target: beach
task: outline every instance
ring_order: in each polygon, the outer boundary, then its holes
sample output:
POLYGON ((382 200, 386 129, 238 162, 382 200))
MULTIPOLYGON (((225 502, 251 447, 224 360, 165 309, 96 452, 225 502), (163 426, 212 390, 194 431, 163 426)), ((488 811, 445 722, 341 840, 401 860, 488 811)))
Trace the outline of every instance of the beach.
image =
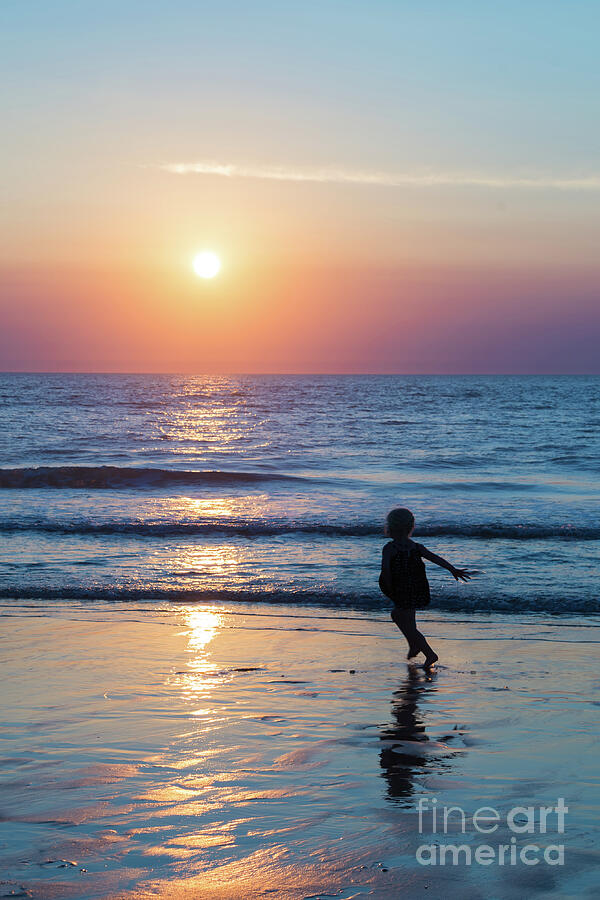
POLYGON ((406 661, 403 640, 385 613, 261 604, 164 604, 3 601, 3 668, 6 708, 3 730, 2 839, 2 895, 44 898, 286 898, 385 898, 412 895, 444 898, 593 897, 596 892, 598 789, 595 743, 598 730, 597 659, 600 625, 586 619, 426 612, 421 620, 441 656, 438 671, 430 676, 406 661), (419 847, 436 844, 509 845, 512 836, 517 847, 563 845, 563 863, 470 863, 427 865, 417 861, 419 847), (504 820, 513 807, 555 807, 561 797, 568 808, 560 835, 557 815, 549 814, 546 834, 515 833, 504 820), (475 830, 472 815, 483 806, 494 808, 502 820, 492 835, 475 830), (450 813, 447 835, 431 819, 432 806, 462 808, 466 818, 450 813))

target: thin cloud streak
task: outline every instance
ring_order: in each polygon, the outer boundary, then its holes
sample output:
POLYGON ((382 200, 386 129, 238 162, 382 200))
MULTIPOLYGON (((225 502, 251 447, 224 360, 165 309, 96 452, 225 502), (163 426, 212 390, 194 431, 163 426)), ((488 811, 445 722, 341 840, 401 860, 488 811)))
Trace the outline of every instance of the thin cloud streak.
POLYGON ((387 187, 465 187, 507 189, 511 188, 592 191, 600 190, 600 175, 570 176, 508 176, 480 174, 445 173, 399 173, 380 171, 360 171, 332 168, 313 169, 273 166, 228 164, 211 161, 200 161, 187 163, 167 163, 159 166, 163 171, 178 175, 198 175, 296 182, 367 185, 387 187))

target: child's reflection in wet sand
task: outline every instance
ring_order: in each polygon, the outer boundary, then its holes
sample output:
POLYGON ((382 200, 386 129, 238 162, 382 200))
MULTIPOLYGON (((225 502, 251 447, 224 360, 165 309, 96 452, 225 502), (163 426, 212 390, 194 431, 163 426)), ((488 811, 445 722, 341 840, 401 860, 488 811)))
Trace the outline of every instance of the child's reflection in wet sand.
POLYGON ((436 670, 425 672, 415 666, 409 666, 407 676, 400 689, 394 692, 392 702, 393 723, 381 730, 380 737, 384 745, 380 754, 380 763, 383 769, 383 775, 388 785, 388 796, 392 799, 405 799, 411 797, 415 792, 415 776, 425 774, 432 766, 440 764, 440 758, 432 755, 423 748, 411 747, 410 744, 422 744, 429 741, 418 705, 424 694, 435 690, 436 670))

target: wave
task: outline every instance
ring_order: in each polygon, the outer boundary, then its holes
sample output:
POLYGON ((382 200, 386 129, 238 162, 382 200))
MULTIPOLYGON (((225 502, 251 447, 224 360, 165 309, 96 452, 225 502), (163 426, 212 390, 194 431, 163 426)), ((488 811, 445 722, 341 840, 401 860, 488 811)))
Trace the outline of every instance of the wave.
MULTIPOLYGON (((0 532, 27 532, 69 535, 107 535, 139 537, 216 536, 267 537, 300 534, 329 537, 377 537, 384 540, 382 523, 321 523, 317 522, 220 520, 198 521, 129 521, 125 520, 105 521, 83 520, 66 521, 23 518, 16 520, 0 520, 0 532)), ((483 523, 475 524, 441 523, 421 526, 413 538, 417 541, 430 537, 459 537, 469 539, 526 541, 535 540, 600 541, 600 527, 563 525, 483 523)))
MULTIPOLYGON (((0 468, 0 489, 24 490, 29 489, 67 489, 108 490, 129 489, 142 490, 175 487, 202 487, 275 482, 285 482, 305 486, 329 484, 333 481, 339 484, 354 485, 362 479, 349 478, 342 470, 338 475, 294 475, 272 471, 183 470, 154 467, 125 467, 112 465, 92 466, 81 465, 73 466, 50 465, 35 467, 11 468, 0 468)), ((535 492, 560 489, 543 481, 533 482, 493 480, 461 480, 433 481, 426 483, 421 480, 398 479, 398 473, 390 472, 388 481, 385 486, 387 490, 414 490, 438 493, 442 491, 459 493, 472 492, 535 492)), ((52 455, 64 456, 68 451, 50 451, 52 455)), ((410 464, 414 468, 422 468, 424 464, 410 464)))
MULTIPOLYGON (((175 603, 210 602, 283 604, 302 607, 307 606, 386 611, 390 610, 390 604, 378 595, 319 591, 251 590, 237 591, 233 590, 134 588, 115 586, 107 588, 63 587, 54 588, 30 586, 22 588, 6 586, 0 589, 0 599, 48 601, 158 602, 175 603)), ((594 597, 566 597, 558 595, 507 596, 476 594, 469 591, 469 595, 445 594, 438 593, 428 609, 433 612, 437 609, 452 612, 493 612, 510 614, 533 613, 549 613, 555 615, 600 614, 600 601, 594 597)))
POLYGON ((0 489, 37 489, 41 488, 82 489, 162 488, 169 486, 251 483, 274 481, 307 481, 299 476, 265 472, 199 471, 177 470, 146 467, 141 468, 109 466, 45 466, 41 467, 0 469, 0 489))

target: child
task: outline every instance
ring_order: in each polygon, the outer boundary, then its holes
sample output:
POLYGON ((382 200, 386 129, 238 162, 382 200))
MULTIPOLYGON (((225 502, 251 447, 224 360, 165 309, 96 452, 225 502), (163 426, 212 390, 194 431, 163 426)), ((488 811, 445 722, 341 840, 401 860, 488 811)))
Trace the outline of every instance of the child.
POLYGON ((468 581, 473 574, 464 569, 458 569, 442 558, 432 553, 422 545, 411 540, 415 522, 414 517, 410 510, 403 508, 395 508, 386 517, 385 534, 393 539, 383 547, 381 574, 378 582, 381 590, 395 605, 390 617, 402 632, 410 646, 406 658, 410 659, 420 652, 425 654, 424 668, 431 668, 439 658, 421 632, 416 629, 415 610, 425 607, 430 603, 430 591, 425 569, 424 558, 448 570, 456 580, 468 581))

